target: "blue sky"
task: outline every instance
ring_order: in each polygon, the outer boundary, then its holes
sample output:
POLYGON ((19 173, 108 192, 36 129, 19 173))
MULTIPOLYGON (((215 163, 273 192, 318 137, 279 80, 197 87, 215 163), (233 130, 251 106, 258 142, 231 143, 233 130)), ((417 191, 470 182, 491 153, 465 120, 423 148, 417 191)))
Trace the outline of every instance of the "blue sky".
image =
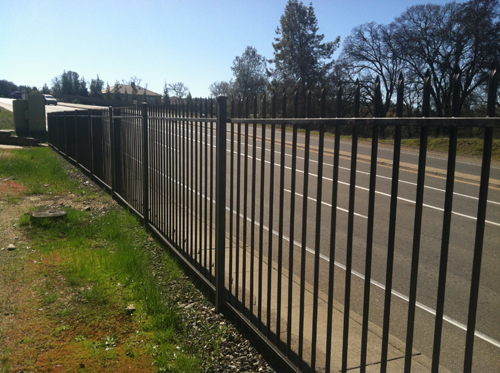
MULTIPOLYGON (((161 94, 165 83, 183 82, 195 97, 209 97, 209 85, 216 81, 227 81, 232 78, 231 66, 235 57, 241 55, 247 46, 254 46, 259 53, 269 59, 273 56, 272 42, 287 0, 50 0, 0 0, 0 23, 3 32, 0 38, 0 77, 20 85, 41 86, 46 82, 50 88, 52 79, 66 70, 75 71, 89 82, 97 76, 112 86, 116 80, 128 80, 133 76, 140 78, 142 86, 161 94)), ((372 21, 382 24, 389 23, 412 5, 430 3, 443 4, 451 1, 431 0, 317 0, 312 2, 318 20, 319 32, 325 35, 324 41, 331 41, 341 35, 341 44, 355 26, 372 21)))

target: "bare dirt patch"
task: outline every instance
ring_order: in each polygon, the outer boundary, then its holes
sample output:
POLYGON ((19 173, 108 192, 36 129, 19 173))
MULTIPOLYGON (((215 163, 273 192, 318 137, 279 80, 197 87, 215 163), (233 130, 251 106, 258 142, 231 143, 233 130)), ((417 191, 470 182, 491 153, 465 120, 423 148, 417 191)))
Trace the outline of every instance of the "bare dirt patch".
POLYGON ((25 186, 15 182, 15 181, 7 179, 3 179, 5 180, 0 180, 0 198, 10 197, 14 196, 18 196, 22 193, 27 189, 25 186))

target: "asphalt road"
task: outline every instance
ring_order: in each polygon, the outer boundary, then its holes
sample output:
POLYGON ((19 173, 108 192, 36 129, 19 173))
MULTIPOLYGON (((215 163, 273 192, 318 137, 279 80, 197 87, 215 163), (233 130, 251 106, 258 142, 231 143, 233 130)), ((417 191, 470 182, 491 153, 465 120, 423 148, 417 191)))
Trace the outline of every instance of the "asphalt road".
MULTIPOLYGON (((443 335, 441 364, 452 371, 462 371, 468 308, 478 191, 477 177, 480 173, 480 162, 475 159, 459 159, 455 172, 463 174, 455 183, 452 224, 445 306, 445 325, 443 335)), ((322 210, 320 231, 316 232, 317 170, 317 136, 311 136, 307 199, 306 238, 302 237, 303 194, 305 161, 303 145, 306 137, 300 132, 298 139, 296 200, 293 212, 290 207, 291 153, 291 133, 287 133, 285 200, 286 221, 291 215, 295 216, 294 245, 295 257, 299 259, 302 242, 307 246, 306 267, 306 281, 312 283, 314 274, 313 257, 316 235, 321 237, 319 248, 321 254, 320 273, 320 288, 327 293, 327 264, 331 260, 330 243, 330 222, 333 162, 333 138, 327 138, 325 142, 325 154, 323 174, 322 210)), ((445 188, 446 156, 430 153, 427 158, 427 166, 444 172, 429 172, 425 179, 424 205, 420 251, 414 348, 432 358, 432 343, 436 302, 445 188)), ((500 262, 498 251, 500 244, 500 186, 497 181, 489 190, 475 345, 474 371, 497 371, 500 367, 500 287, 498 281, 500 262)), ((399 193, 391 327, 391 334, 405 341, 415 210, 417 152, 403 150, 400 161, 410 164, 400 170, 399 193)), ((373 258, 371 277, 370 322, 382 326, 390 195, 391 167, 385 165, 392 157, 392 147, 383 146, 379 150, 377 172, 373 245, 373 258)), ((363 156, 357 163, 352 269, 351 307, 354 312, 362 314, 365 265, 368 201, 370 144, 359 143, 359 154, 363 156)), ((340 171, 338 193, 335 260, 336 264, 335 300, 344 303, 344 292, 347 237, 347 213, 349 197, 350 157, 344 154, 340 160, 340 171)), ((279 195, 276 190, 279 184, 279 151, 275 156, 275 180, 270 180, 268 163, 265 170, 264 195, 268 194, 271 183, 275 186, 274 225, 279 218, 279 195)), ((257 202, 260 196, 261 136, 258 132, 257 151, 257 202)), ((341 141, 341 153, 350 154, 351 141, 341 141)), ((500 179, 500 167, 494 164, 491 170, 491 179, 500 179)), ((269 228, 268 203, 265 204, 264 225, 269 228)), ((284 235, 290 237, 289 220, 284 227, 284 235)), ((270 143, 266 143, 266 161, 269 162, 270 143)), ((295 273, 300 275, 300 269, 295 258, 295 273)), ((279 129, 275 138, 281 138, 279 129)), ((264 248, 269 244, 265 237, 264 248)), ((271 139, 268 131, 265 139, 271 139)), ((228 177, 234 177, 236 169, 228 177)), ((259 218, 259 206, 255 215, 259 218)))

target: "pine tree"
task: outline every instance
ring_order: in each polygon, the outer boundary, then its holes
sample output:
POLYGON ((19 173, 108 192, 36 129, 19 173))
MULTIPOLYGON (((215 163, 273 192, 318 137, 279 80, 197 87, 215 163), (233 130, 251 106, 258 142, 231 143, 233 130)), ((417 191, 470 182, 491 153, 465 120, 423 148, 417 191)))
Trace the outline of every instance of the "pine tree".
POLYGON ((275 68, 273 72, 274 77, 279 83, 294 87, 299 83, 304 87, 312 87, 321 81, 333 64, 333 60, 329 61, 340 42, 340 36, 332 42, 323 43, 324 34, 318 34, 318 24, 312 4, 308 7, 297 0, 288 0, 285 11, 280 20, 280 24, 276 31, 277 36, 273 44, 274 52, 274 58, 269 61, 275 63, 275 68))

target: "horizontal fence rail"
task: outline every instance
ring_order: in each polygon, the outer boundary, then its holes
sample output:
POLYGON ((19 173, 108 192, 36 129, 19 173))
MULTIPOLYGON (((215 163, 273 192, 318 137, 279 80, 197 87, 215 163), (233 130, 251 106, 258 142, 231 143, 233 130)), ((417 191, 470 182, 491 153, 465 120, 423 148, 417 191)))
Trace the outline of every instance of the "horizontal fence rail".
MULTIPOLYGON (((493 371, 500 366, 499 317, 500 289, 492 277, 498 277, 498 250, 500 246, 499 185, 491 184, 492 140, 500 121, 495 115, 496 72, 490 74, 487 118, 460 118, 458 110, 449 118, 430 118, 428 87, 424 85, 423 118, 402 118, 403 80, 398 87, 396 118, 378 118, 379 81, 374 84, 374 118, 359 118, 359 89, 355 95, 353 118, 342 116, 342 87, 336 88, 336 118, 325 118, 325 90, 319 98, 320 118, 289 118, 298 111, 299 99, 288 100, 286 94, 246 102, 219 97, 215 100, 193 100, 189 105, 141 106, 48 114, 49 144, 100 182, 140 217, 162 239, 214 293, 217 310, 238 317, 290 371, 383 371, 493 371), (481 173, 462 184, 464 171, 457 168, 457 138, 463 128, 476 128, 483 138, 481 173), (427 147, 429 132, 438 127, 446 132, 449 148, 444 169, 437 178, 427 147), (402 133, 412 126, 419 139, 419 152, 408 155, 401 148, 402 133), (379 146, 381 134, 393 138, 392 145, 379 146), (475 195, 465 200, 466 189, 472 183, 475 195), (361 135, 371 138, 370 144, 358 140, 361 135)), ((309 95, 304 98, 306 116, 310 116, 309 95)))

